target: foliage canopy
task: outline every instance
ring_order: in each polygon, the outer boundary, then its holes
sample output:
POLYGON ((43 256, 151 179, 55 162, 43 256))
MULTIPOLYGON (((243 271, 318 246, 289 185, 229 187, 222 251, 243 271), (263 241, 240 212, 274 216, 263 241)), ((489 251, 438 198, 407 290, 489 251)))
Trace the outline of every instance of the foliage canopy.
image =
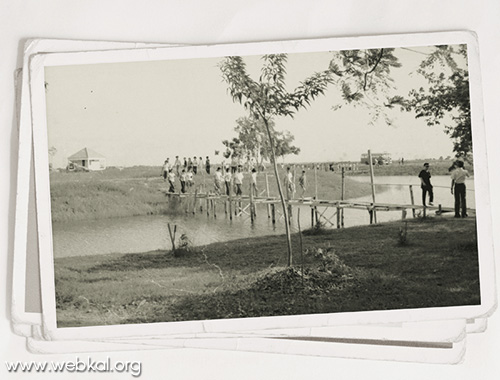
POLYGON ((424 118, 428 126, 444 124, 445 132, 452 138, 454 145, 453 149, 457 156, 466 157, 472 153, 472 138, 471 121, 469 79, 467 64, 467 45, 450 46, 444 45, 435 47, 434 51, 425 58, 421 63, 417 72, 427 80, 429 87, 411 91, 406 99, 402 98, 396 100, 408 111, 414 110, 416 118, 424 118))

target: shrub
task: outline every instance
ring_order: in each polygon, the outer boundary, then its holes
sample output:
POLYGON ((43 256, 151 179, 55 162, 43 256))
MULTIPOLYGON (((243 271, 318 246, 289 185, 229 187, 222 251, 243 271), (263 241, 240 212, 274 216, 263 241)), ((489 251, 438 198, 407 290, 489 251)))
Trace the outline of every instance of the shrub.
POLYGON ((303 234, 307 236, 309 236, 320 235, 328 232, 328 230, 324 222, 318 221, 312 228, 302 231, 303 234))
POLYGON ((181 257, 185 256, 191 252, 193 248, 191 242, 186 234, 182 234, 179 239, 179 243, 175 250, 172 251, 175 258, 176 257, 181 257))

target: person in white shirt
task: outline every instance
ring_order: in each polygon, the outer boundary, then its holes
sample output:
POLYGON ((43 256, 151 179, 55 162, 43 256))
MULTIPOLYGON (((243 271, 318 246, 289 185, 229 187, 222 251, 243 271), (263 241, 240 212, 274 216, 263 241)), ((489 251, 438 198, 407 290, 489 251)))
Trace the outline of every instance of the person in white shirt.
POLYGON ((169 191, 170 193, 174 193, 175 191, 175 174, 173 170, 174 169, 170 169, 168 175, 168 179, 170 187, 169 186, 169 191))
POLYGON ((196 157, 197 156, 194 156, 192 162, 191 160, 192 164, 192 168, 193 174, 195 174, 196 176, 197 172, 198 165, 198 161, 196 157))
POLYGON ((186 192, 186 173, 185 169, 182 169, 179 179, 180 179, 181 187, 181 192, 184 193, 186 192))
POLYGON ((226 195, 229 196, 230 196, 231 192, 231 182, 232 176, 229 168, 226 168, 226 171, 224 175, 224 180, 226 188, 226 195))
POLYGON ((169 168, 168 160, 169 159, 165 160, 163 165, 162 168, 162 175, 164 179, 165 182, 167 179, 169 168))
POLYGON ((193 173, 193 169, 189 170, 188 171, 186 174, 186 184, 188 188, 192 187, 194 184, 193 173))
POLYGON ((252 168, 251 173, 252 173, 251 175, 252 191, 253 191, 255 196, 259 195, 258 194, 257 181, 257 170, 254 168, 252 168))
POLYGON ((468 171, 464 169, 464 165, 463 161, 459 160, 455 162, 456 169, 452 171, 451 176, 452 181, 451 184, 451 194, 454 194, 455 202, 455 218, 467 217, 466 194, 466 189, 465 180, 469 175, 468 171))
POLYGON ((251 170, 255 168, 256 168, 257 164, 256 166, 256 161, 254 157, 251 157, 249 160, 249 169, 251 170))
POLYGON ((291 172, 290 167, 287 167, 287 171, 285 179, 285 184, 287 192, 287 199, 293 199, 294 194, 295 190, 295 186, 293 178, 293 174, 291 172))
POLYGON ((219 168, 218 166, 214 175, 214 190, 216 194, 216 195, 220 195, 222 191, 222 187, 223 177, 220 166, 219 168))
POLYGON ((177 156, 176 155, 174 164, 176 171, 177 175, 180 176, 180 172, 181 162, 179 159, 179 156, 177 156))
POLYGON ((236 192, 236 196, 241 196, 242 194, 242 184, 244 176, 241 169, 242 169, 241 166, 238 166, 237 168, 237 172, 235 175, 234 181, 236 189, 235 194, 236 192))

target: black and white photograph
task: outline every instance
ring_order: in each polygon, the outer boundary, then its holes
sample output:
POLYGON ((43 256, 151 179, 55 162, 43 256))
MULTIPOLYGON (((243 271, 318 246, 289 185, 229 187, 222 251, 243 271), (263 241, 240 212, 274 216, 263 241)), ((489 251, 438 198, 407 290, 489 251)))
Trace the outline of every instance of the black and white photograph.
POLYGON ((0 320, 2 379, 77 377, 172 379, 400 379, 491 380, 499 370, 500 333, 497 303, 499 267, 494 262, 499 243, 498 151, 499 26, 500 4, 493 0, 475 2, 435 1, 227 1, 135 1, 7 0, 1 3, 0 124, 0 231, 3 316, 0 320))
POLYGON ((474 166, 467 43, 332 50, 328 41, 301 42, 307 51, 280 51, 278 45, 265 45, 266 54, 206 56, 183 52, 164 60, 158 58, 121 61, 79 64, 78 55, 72 64, 52 64, 45 66, 43 81, 46 115, 56 315, 58 328, 281 316, 440 308, 482 305, 476 222, 474 166))

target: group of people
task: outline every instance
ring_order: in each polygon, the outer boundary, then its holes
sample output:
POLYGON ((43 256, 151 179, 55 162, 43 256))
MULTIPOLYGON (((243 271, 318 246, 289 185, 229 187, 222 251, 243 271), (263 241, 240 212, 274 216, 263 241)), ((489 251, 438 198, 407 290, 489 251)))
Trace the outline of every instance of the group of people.
POLYGON ((199 171, 205 169, 206 173, 210 175, 211 165, 208 155, 204 161, 202 157, 196 158, 198 157, 188 158, 184 157, 181 162, 180 157, 176 155, 174 163, 170 162, 169 158, 166 159, 162 167, 162 175, 165 181, 169 181, 169 192, 175 192, 175 181, 176 177, 179 177, 182 193, 186 192, 188 188, 194 186, 194 175, 198 175, 199 171))
MULTIPOLYGON (((454 204, 455 218, 467 217, 466 190, 465 180, 469 175, 468 171, 464 169, 464 162, 460 160, 456 160, 448 170, 451 174, 451 193, 454 197, 455 202, 454 204)), ((427 195, 429 198, 429 205, 433 206, 434 197, 433 188, 430 180, 431 176, 429 163, 425 163, 423 171, 422 169, 418 176, 421 182, 422 196, 422 204, 426 206, 427 195)))
POLYGON ((233 156, 230 158, 224 158, 221 163, 221 170, 225 173, 229 169, 232 174, 234 174, 239 170, 242 172, 251 172, 255 169, 256 173, 260 165, 260 170, 264 170, 265 168, 264 164, 262 163, 258 166, 256 159, 253 157, 248 157, 245 159, 240 156, 233 156))
MULTIPOLYGON (((285 180, 286 196, 287 199, 293 199, 295 195, 296 189, 293 172, 292 174, 290 167, 287 167, 286 172, 285 180)), ((306 171, 302 170, 301 174, 298 180, 298 183, 301 189, 301 193, 300 197, 303 198, 307 187, 307 182, 306 171)))
POLYGON ((202 157, 197 158, 195 155, 193 158, 187 158, 185 157, 181 160, 178 155, 175 158, 175 162, 173 163, 170 162, 169 158, 165 159, 162 169, 162 176, 166 179, 169 171, 172 170, 179 176, 180 176, 183 170, 186 172, 192 171, 194 175, 204 168, 207 174, 210 174, 211 166, 210 160, 208 156, 206 157, 205 162, 202 157))
MULTIPOLYGON (((242 166, 237 166, 234 171, 232 168, 223 166, 221 167, 217 167, 216 171, 214 175, 214 191, 216 195, 220 195, 224 194, 228 196, 232 195, 232 191, 234 188, 234 193, 236 196, 240 196, 244 193, 242 187, 243 183, 244 175, 242 166)), ((255 196, 257 193, 257 171, 254 167, 251 171, 251 191, 253 191, 255 196)))
MULTIPOLYGON (((245 167, 242 165, 233 166, 232 162, 227 164, 223 161, 220 167, 218 166, 213 175, 213 186, 215 195, 232 195, 239 196, 243 195, 243 181, 245 176, 244 171, 250 172, 250 189, 254 196, 258 196, 257 177, 258 172, 255 166, 245 167)), ((162 176, 165 182, 169 182, 169 187, 168 191, 172 193, 176 192, 176 178, 179 178, 181 193, 186 193, 188 189, 194 186, 194 176, 199 173, 199 168, 204 167, 207 174, 211 175, 211 164, 208 156, 205 161, 200 157, 198 161, 196 157, 189 159, 184 158, 182 162, 177 155, 173 164, 167 158, 162 167, 162 176)), ((288 200, 292 199, 296 191, 295 186, 294 176, 289 166, 287 167, 284 181, 288 200)), ((298 181, 301 191, 301 198, 305 193, 307 185, 306 171, 302 169, 302 173, 298 181)))
MULTIPOLYGON (((217 168, 213 176, 214 191, 216 195, 232 195, 241 196, 243 192, 244 169, 250 171, 251 191, 255 197, 258 193, 256 167, 252 165, 245 167, 236 161, 227 162, 223 161, 217 168)), ((194 185, 194 177, 203 167, 207 174, 211 175, 211 164, 208 155, 205 160, 196 157, 180 160, 177 155, 173 164, 166 159, 162 168, 162 176, 169 184, 169 192, 174 193, 176 177, 179 178, 182 194, 194 185)), ((464 162, 457 159, 449 169, 451 173, 451 192, 454 196, 454 202, 455 218, 467 217, 466 192, 465 180, 470 175, 464 168, 464 162)), ((434 198, 433 186, 431 180, 430 163, 425 163, 418 176, 421 182, 422 196, 422 203, 425 207, 428 196, 428 206, 433 206, 434 198)), ((290 167, 287 167, 284 182, 287 199, 293 199, 296 191, 294 176, 290 167)), ((301 191, 301 198, 303 198, 307 187, 306 171, 303 169, 298 181, 301 191)))

